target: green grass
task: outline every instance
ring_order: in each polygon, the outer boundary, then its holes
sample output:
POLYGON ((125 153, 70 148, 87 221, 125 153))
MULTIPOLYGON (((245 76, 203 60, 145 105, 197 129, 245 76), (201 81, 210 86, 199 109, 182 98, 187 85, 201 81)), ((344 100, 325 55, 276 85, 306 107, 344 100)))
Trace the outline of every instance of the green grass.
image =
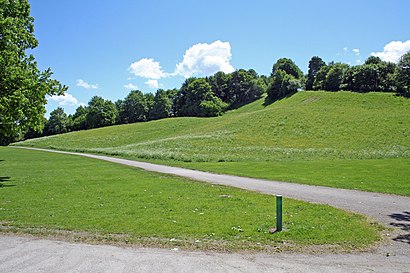
POLYGON ((229 112, 223 116, 212 118, 176 118, 135 124, 116 126, 37 139, 18 143, 18 145, 105 154, 150 161, 161 161, 170 164, 180 164, 187 161, 187 166, 208 170, 212 170, 243 175, 288 180, 301 183, 323 184, 345 188, 357 188, 365 190, 408 195, 410 188, 410 100, 385 93, 372 93, 362 94, 346 92, 299 92, 293 96, 266 106, 263 99, 229 112), (360 170, 364 167, 374 170, 377 166, 387 166, 377 171, 377 177, 371 172, 360 170), (288 173, 274 174, 269 169, 283 169, 288 173), (323 166, 327 166, 326 176, 317 173, 322 173, 323 166), (346 173, 346 179, 340 179, 340 173, 346 173), (352 185, 357 181, 367 186, 352 185), (349 174, 348 168, 354 173, 349 174), (303 173, 304 169, 311 170, 303 173), (229 162, 223 164, 216 162, 229 162))
POLYGON ((246 249, 262 249, 271 251, 313 248, 329 248, 339 250, 362 249, 380 240, 380 226, 368 223, 362 216, 345 212, 325 205, 311 204, 290 199, 284 199, 284 232, 273 234, 267 233, 269 227, 275 224, 274 197, 232 188, 207 184, 170 176, 151 173, 129 167, 82 157, 1 147, 0 152, 0 232, 27 232, 37 234, 76 236, 95 240, 155 246, 225 250, 246 249))
POLYGON ((399 158, 397 159, 343 160, 325 160, 303 161, 254 162, 250 164, 246 162, 198 162, 173 164, 183 167, 207 171, 250 177, 307 184, 359 190, 376 192, 380 192, 410 196, 410 160, 399 158))

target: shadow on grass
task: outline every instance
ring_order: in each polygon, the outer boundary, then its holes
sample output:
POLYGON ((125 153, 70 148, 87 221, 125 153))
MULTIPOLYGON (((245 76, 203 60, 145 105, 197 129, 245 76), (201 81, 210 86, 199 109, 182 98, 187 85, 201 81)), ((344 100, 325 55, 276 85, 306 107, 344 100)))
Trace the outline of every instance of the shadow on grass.
POLYGON ((400 235, 393 239, 395 241, 410 244, 410 212, 406 211, 402 212, 404 213, 397 213, 389 215, 392 218, 397 221, 389 224, 393 226, 397 227, 408 233, 400 235))
POLYGON ((264 107, 268 106, 273 103, 277 101, 279 101, 290 97, 297 93, 298 91, 297 92, 293 92, 288 94, 285 96, 279 98, 275 98, 275 99, 269 97, 269 96, 265 98, 265 100, 263 104, 264 107))
POLYGON ((11 177, 0 177, 0 188, 8 187, 12 187, 17 185, 11 184, 5 184, 5 182, 9 182, 11 177))

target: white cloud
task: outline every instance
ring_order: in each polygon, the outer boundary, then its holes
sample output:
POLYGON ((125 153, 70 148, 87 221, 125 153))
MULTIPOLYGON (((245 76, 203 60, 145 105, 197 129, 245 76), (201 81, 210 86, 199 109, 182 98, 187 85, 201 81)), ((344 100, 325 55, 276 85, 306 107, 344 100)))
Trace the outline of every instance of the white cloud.
POLYGON ((181 75, 187 78, 198 74, 202 74, 206 76, 211 75, 219 71, 222 71, 226 73, 230 73, 235 70, 230 63, 231 57, 231 47, 229 42, 222 42, 218 40, 210 44, 202 43, 194 45, 187 50, 184 55, 182 62, 176 65, 176 69, 173 75, 181 75))
POLYGON ((145 58, 131 64, 128 69, 130 72, 136 76, 148 79, 145 83, 151 88, 159 88, 158 80, 165 77, 182 76, 186 78, 196 75, 203 75, 208 76, 214 74, 219 71, 222 71, 228 73, 235 71, 234 67, 230 64, 231 56, 231 47, 229 42, 223 42, 219 40, 210 44, 204 43, 199 43, 194 45, 187 50, 186 51, 181 62, 177 64, 174 73, 167 73, 162 70, 160 63, 151 58, 145 58))
POLYGON ((54 95, 50 97, 50 99, 56 102, 61 106, 74 106, 79 104, 77 99, 75 97, 68 93, 63 94, 65 95, 58 96, 54 95))
POLYGON ((137 90, 138 88, 139 87, 131 83, 126 84, 128 85, 124 85, 125 88, 131 90, 137 90))
POLYGON ((393 41, 384 46, 384 50, 381 52, 372 52, 371 55, 374 56, 380 57, 383 61, 387 61, 397 63, 402 55, 409 51, 410 49, 410 40, 408 40, 404 42, 398 41, 393 41))
POLYGON ((98 84, 90 84, 81 79, 79 79, 76 81, 76 85, 80 87, 82 87, 86 89, 98 89, 98 84))
POLYGON ((155 62, 154 59, 149 59, 145 58, 131 64, 129 68, 129 71, 135 75, 141 77, 151 79, 158 79, 162 78, 166 76, 166 73, 163 72, 159 62, 155 62))
POLYGON ((343 49, 344 54, 347 54, 348 53, 348 49, 349 48, 345 47, 343 49))
POLYGON ((361 55, 360 54, 360 50, 356 48, 357 49, 353 49, 352 52, 357 56, 361 55))
POLYGON ((146 82, 144 83, 146 84, 151 88, 153 88, 154 89, 159 87, 158 81, 156 80, 151 79, 146 82))

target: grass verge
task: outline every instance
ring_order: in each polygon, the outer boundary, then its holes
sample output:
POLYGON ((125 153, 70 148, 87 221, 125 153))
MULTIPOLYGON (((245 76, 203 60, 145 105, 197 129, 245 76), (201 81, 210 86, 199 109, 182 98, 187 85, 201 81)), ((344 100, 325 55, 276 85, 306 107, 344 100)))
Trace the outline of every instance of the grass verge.
POLYGON ((273 234, 266 232, 275 223, 274 198, 270 196, 227 187, 206 184, 170 176, 151 173, 128 167, 101 161, 73 156, 0 147, 0 224, 2 232, 18 232, 76 238, 83 241, 88 240, 161 247, 175 247, 193 249, 209 249, 225 251, 253 249, 271 251, 314 249, 328 249, 342 251, 365 249, 379 241, 381 227, 376 224, 371 224, 362 216, 346 212, 324 205, 312 204, 285 198, 284 232, 273 234))

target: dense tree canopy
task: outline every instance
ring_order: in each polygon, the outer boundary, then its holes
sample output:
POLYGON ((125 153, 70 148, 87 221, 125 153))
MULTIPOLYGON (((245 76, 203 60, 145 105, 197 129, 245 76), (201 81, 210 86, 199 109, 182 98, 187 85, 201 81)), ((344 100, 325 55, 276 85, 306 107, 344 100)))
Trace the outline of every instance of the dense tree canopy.
POLYGON ((14 1, 8 0, 0 0, 0 144, 5 145, 20 138, 31 129, 33 131, 37 131, 42 130, 44 123, 43 117, 45 113, 46 95, 61 95, 67 88, 61 85, 58 81, 51 79, 52 71, 49 69, 43 72, 39 71, 33 55, 27 56, 26 50, 35 48, 38 44, 34 34, 34 20, 30 15, 30 6, 27 0, 14 1))
POLYGON ((282 58, 278 60, 277 61, 273 66, 272 71, 272 76, 274 75, 276 71, 281 70, 288 74, 293 76, 294 78, 298 79, 303 77, 303 73, 300 69, 291 59, 286 58, 282 58))
POLYGON ((313 84, 316 78, 317 74, 322 67, 326 65, 324 61, 319 57, 317 56, 313 56, 309 62, 307 79, 305 87, 305 90, 312 90, 313 88, 313 84))
POLYGON ((252 69, 247 71, 243 69, 232 72, 229 84, 229 88, 231 91, 231 96, 228 101, 224 101, 233 106, 245 104, 260 98, 264 91, 265 91, 259 80, 258 82, 258 76, 256 72, 252 69))
POLYGON ((330 68, 324 80, 323 85, 323 90, 332 91, 339 91, 344 79, 345 74, 349 67, 347 64, 337 63, 330 65, 330 68))
POLYGON ((104 100, 102 97, 94 96, 88 104, 86 119, 87 128, 95 128, 112 125, 116 123, 118 112, 116 108, 114 103, 109 100, 104 100))
POLYGON ((87 129, 87 118, 88 108, 84 106, 80 105, 76 110, 74 114, 71 118, 72 118, 72 130, 82 130, 87 129))
POLYGON ((410 97, 410 51, 409 51, 401 57, 399 62, 398 65, 398 79, 400 86, 400 88, 399 92, 408 97, 410 97))
POLYGON ((158 89, 156 93, 154 98, 154 102, 152 108, 149 113, 149 119, 153 120, 171 117, 175 116, 174 101, 174 99, 178 91, 177 89, 167 90, 158 89))
POLYGON ((272 71, 272 81, 267 91, 270 100, 275 100, 283 98, 287 96, 291 95, 296 92, 303 86, 303 73, 292 60, 286 58, 282 58, 277 61, 273 66, 272 71))
POLYGON ((205 116, 203 117, 220 115, 224 111, 228 104, 225 103, 212 92, 212 88, 205 78, 191 78, 186 80, 182 86, 178 95, 177 101, 178 105, 178 115, 183 116, 205 116))
POLYGON ((71 125, 68 117, 63 108, 59 107, 58 108, 54 110, 50 113, 50 117, 47 124, 45 128, 46 134, 51 135, 64 133, 68 131, 71 125))
POLYGON ((119 123, 132 123, 147 120, 148 116, 149 108, 148 103, 148 99, 140 90, 135 90, 130 92, 124 100, 120 102, 120 105, 117 102, 117 107, 120 106, 118 109, 119 113, 119 123))

